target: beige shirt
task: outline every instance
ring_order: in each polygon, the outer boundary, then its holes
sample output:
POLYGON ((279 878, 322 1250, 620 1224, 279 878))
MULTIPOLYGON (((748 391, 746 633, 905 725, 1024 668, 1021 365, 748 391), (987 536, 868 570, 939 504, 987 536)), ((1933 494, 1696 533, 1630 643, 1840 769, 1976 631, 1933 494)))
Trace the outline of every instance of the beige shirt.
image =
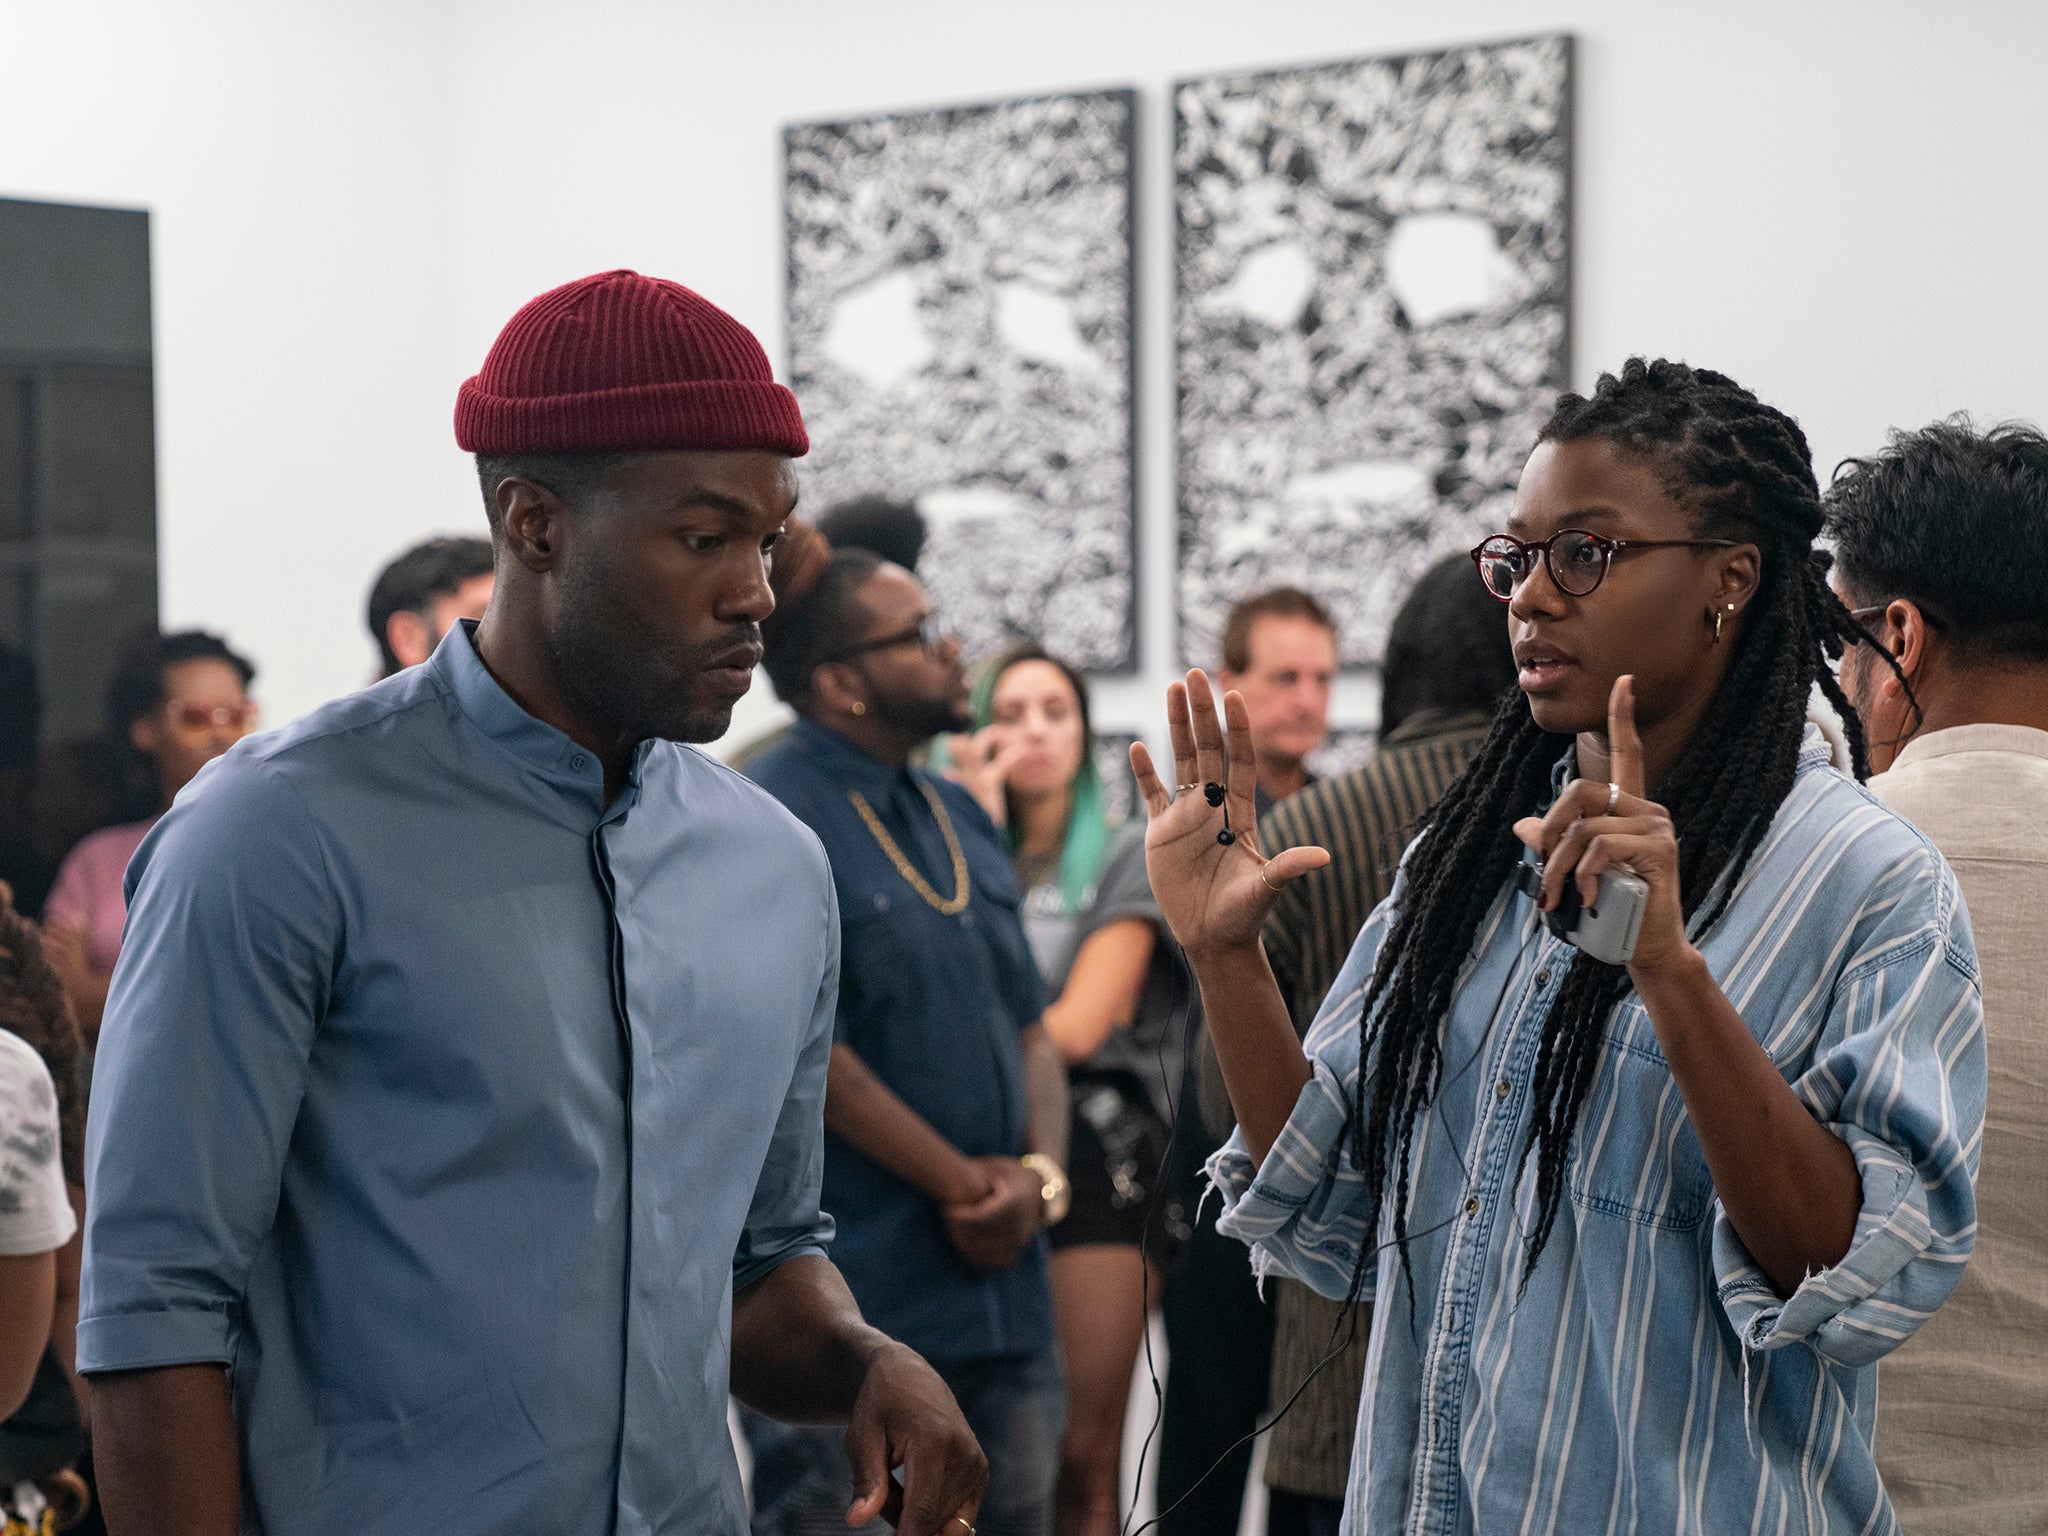
POLYGON ((1926 833, 1952 865, 1965 897, 1979 955, 1989 1056, 1988 1101, 1978 1188, 1978 1229, 1974 1254, 1950 1302, 1880 1367, 1876 1448, 1881 1472, 1907 1536, 2048 1533, 2048 965, 2048 732, 2015 726, 1975 725, 1939 731, 1912 741, 1870 790, 1926 833))

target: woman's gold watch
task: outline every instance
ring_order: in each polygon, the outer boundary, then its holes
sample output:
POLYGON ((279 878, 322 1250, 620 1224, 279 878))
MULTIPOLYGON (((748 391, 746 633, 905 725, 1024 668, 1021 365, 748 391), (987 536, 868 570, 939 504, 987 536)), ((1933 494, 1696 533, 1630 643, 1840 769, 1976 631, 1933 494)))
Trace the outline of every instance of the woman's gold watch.
POLYGON ((1029 1153, 1019 1160, 1041 1180, 1041 1216, 1044 1227, 1052 1227, 1065 1217, 1071 1205, 1072 1187, 1068 1176, 1052 1158, 1042 1153, 1029 1153))

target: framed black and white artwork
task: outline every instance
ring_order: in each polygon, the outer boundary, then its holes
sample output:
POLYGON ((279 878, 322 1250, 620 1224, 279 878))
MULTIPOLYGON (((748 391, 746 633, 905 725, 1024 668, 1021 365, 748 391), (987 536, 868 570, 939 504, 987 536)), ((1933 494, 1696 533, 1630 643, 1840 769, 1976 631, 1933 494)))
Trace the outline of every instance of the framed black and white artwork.
POLYGON ((1499 528, 1534 435, 1569 376, 1573 40, 1554 35, 1444 51, 1184 81, 1175 86, 1180 635, 1185 660, 1213 665, 1232 602, 1276 585, 1299 585, 1325 599, 1339 619, 1346 667, 1375 666, 1393 613, 1415 578, 1437 559, 1499 528))
POLYGON ((1027 636, 1090 672, 1125 672, 1136 666, 1132 228, 1134 92, 1113 90, 791 127, 784 131, 790 373, 814 446, 801 467, 804 507, 812 513, 849 498, 877 493, 915 502, 930 526, 919 574, 973 658, 1027 636))

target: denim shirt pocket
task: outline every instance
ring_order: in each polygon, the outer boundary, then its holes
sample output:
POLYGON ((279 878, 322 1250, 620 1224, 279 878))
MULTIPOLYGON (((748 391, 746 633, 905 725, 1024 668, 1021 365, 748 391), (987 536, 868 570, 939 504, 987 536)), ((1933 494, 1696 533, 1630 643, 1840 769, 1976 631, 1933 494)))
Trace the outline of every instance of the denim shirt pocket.
POLYGON ((1639 1001, 1631 997, 1617 1006, 1609 1022, 1596 1071, 1574 1136, 1568 1183, 1574 1202, 1583 1209, 1667 1230, 1696 1231, 1712 1207, 1713 1187, 1700 1145, 1647 1013, 1639 1001))

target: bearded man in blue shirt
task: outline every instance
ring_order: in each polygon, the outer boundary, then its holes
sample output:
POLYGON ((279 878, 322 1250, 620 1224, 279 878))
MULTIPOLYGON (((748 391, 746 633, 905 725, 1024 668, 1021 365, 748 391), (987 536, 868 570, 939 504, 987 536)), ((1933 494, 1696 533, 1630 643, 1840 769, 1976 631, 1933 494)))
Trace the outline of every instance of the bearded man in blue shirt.
MULTIPOLYGON (((766 629, 766 671, 799 716, 782 744, 750 766, 750 774, 820 836, 830 857, 846 942, 827 1097, 826 1202, 840 1224, 836 1256, 865 1315, 932 1361, 956 1396, 991 1463, 980 1523, 985 1536, 1050 1536, 1065 1410, 1064 1378, 1055 1342, 1044 1230, 1065 1213, 1067 1102, 1064 1068, 1040 1021, 1046 998, 1019 915, 1021 896, 1002 838, 967 783, 1000 792, 987 754, 963 750, 958 784, 910 766, 930 739, 973 724, 959 641, 946 633, 922 585, 907 571, 861 550, 830 552, 800 530, 778 576, 784 603, 766 629)), ((816 1536, 836 1529, 847 1473, 831 1437, 749 1421, 755 1464, 756 1536, 816 1536)))
POLYGON ((831 875, 817 840, 767 796, 687 745, 721 735, 759 657, 771 553, 796 500, 792 460, 808 447, 798 409, 746 328, 687 288, 616 271, 545 293, 515 316, 457 402, 457 441, 476 455, 497 555, 496 593, 482 623, 458 627, 425 664, 239 747, 184 792, 130 866, 130 919, 99 1058, 88 1150, 91 1201, 78 1362, 95 1380, 96 1455, 109 1524, 122 1534, 394 1530, 589 1536, 745 1530, 745 1501, 726 1426, 727 1388, 766 1413, 815 1423, 846 1422, 858 1520, 886 1513, 922 1536, 972 1529, 986 1466, 944 1384, 918 1356, 866 1325, 825 1250, 833 1225, 819 1210, 825 1077, 837 988, 839 932, 831 875))

